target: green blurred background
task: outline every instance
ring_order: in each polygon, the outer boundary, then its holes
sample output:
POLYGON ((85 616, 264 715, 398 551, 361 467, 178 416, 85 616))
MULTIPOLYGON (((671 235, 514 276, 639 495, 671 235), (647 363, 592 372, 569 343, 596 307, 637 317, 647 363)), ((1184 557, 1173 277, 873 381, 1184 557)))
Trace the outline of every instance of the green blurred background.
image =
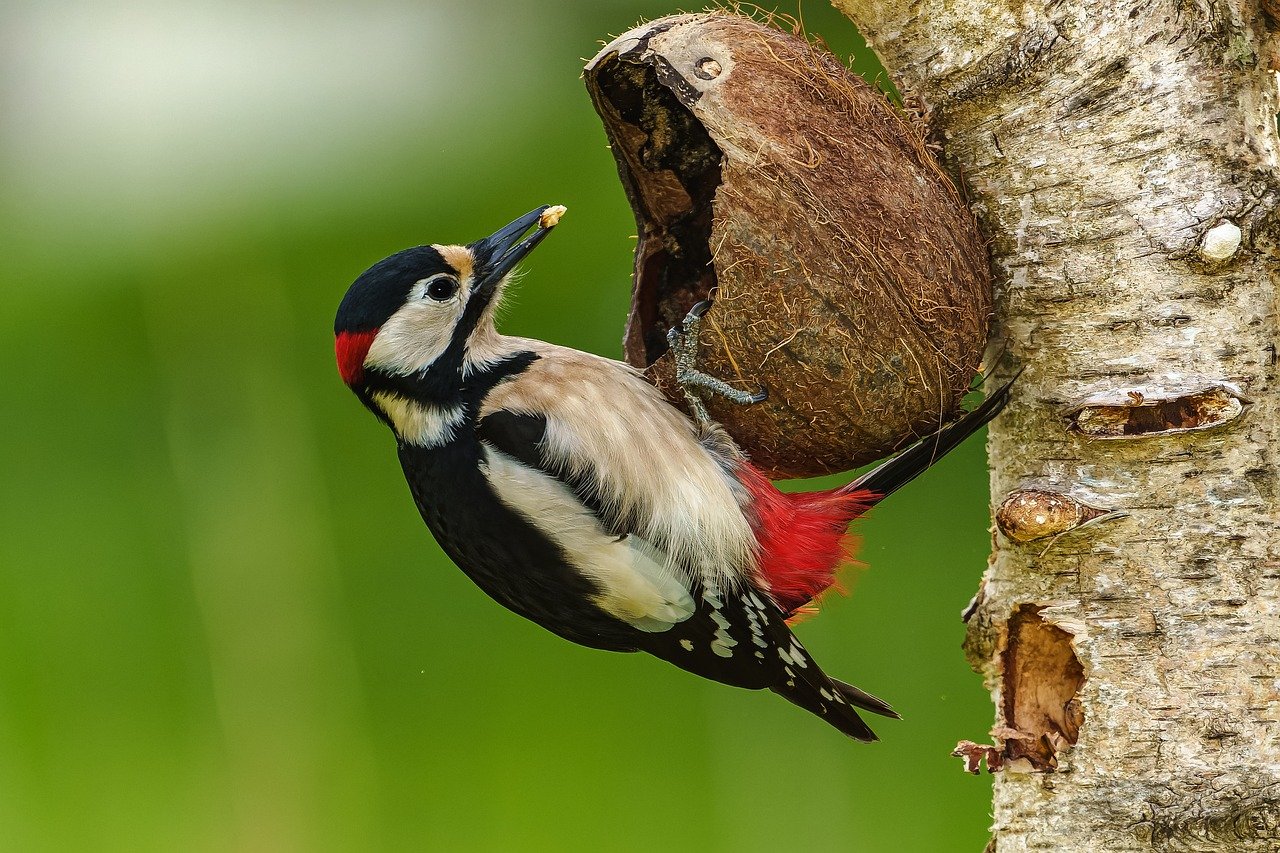
MULTIPOLYGON (((906 720, 877 722, 883 743, 860 746, 775 697, 702 682, 653 659, 578 649, 498 608, 446 561, 419 520, 399 471, 390 435, 341 387, 332 360, 331 316, 349 281, 374 260, 413 243, 473 240, 541 202, 568 204, 566 222, 535 256, 506 313, 505 329, 617 357, 628 298, 633 221, 578 72, 601 38, 676 7, 632 0, 370 2, 353 6, 291 3, 10 3, 0 6, 0 112, 3 403, 0 426, 0 849, 161 851, 532 850, 979 850, 987 837, 990 786, 947 755, 959 738, 981 738, 992 720, 989 700, 961 656, 961 609, 976 587, 988 546, 983 445, 975 439, 860 526, 868 568, 799 633, 829 671, 893 701, 906 720)), ((873 66, 853 28, 822 2, 801 8, 807 25, 862 70, 873 66)))

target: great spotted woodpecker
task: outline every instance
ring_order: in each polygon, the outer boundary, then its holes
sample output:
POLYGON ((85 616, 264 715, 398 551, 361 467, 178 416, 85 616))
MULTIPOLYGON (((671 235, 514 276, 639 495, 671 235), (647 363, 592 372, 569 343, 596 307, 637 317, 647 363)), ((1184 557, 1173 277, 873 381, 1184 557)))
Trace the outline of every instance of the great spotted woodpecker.
POLYGON ((788 628, 788 618, 833 584, 837 568, 845 561, 848 523, 916 476, 998 413, 1008 395, 1005 387, 963 418, 840 489, 798 494, 780 493, 715 424, 690 420, 624 363, 535 340, 500 335, 493 316, 512 269, 550 232, 563 209, 544 206, 471 245, 420 245, 372 265, 348 290, 335 317, 336 353, 341 377, 369 409, 393 430, 413 499, 441 547, 478 586, 502 605, 577 644, 614 651, 645 651, 700 676, 743 688, 768 688, 860 741, 876 739, 856 709, 897 717, 886 702, 824 674, 788 628))

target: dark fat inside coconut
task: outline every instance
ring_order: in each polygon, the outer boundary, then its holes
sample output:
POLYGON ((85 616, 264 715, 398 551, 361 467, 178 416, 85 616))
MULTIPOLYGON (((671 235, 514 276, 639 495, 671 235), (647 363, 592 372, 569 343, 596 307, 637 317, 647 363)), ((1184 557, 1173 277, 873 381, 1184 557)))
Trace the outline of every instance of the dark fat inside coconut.
POLYGON ((660 56, 644 60, 614 55, 595 68, 595 96, 608 109, 606 125, 622 179, 636 214, 639 229, 632 313, 625 344, 629 361, 648 367, 668 350, 667 331, 679 323, 695 303, 710 297, 716 283, 710 246, 714 197, 721 180, 721 152, 699 121, 664 80, 674 84, 685 98, 697 95, 660 56))

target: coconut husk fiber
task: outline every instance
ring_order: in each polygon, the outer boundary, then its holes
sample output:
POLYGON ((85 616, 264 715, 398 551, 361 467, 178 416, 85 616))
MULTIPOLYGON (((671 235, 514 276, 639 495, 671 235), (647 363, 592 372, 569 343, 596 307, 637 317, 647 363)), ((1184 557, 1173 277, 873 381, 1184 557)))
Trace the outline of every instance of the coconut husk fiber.
POLYGON ((934 159, 914 124, 881 93, 804 38, 735 14, 715 12, 664 18, 639 26, 606 46, 586 67, 585 82, 606 129, 638 226, 632 307, 625 334, 625 357, 682 406, 666 335, 697 301, 714 297, 699 340, 701 369, 747 391, 766 386, 770 397, 762 405, 742 406, 707 395, 707 407, 758 465, 778 478, 840 472, 876 459, 937 428, 956 413, 982 358, 991 306, 988 261, 974 219, 952 180, 934 159))

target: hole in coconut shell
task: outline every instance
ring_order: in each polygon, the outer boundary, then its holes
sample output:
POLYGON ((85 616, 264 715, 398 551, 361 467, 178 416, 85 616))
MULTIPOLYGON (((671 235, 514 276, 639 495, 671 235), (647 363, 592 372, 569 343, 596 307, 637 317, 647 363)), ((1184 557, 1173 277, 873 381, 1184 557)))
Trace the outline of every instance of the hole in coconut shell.
MULTIPOLYGON (((668 350, 667 332, 681 321, 695 303, 710 297, 716 283, 710 246, 714 197, 721 180, 721 152, 700 122, 662 78, 673 84, 683 82, 661 56, 641 61, 633 57, 613 55, 600 63, 594 71, 598 106, 604 106, 617 117, 613 144, 621 178, 636 211, 640 242, 637 250, 634 321, 628 332, 627 349, 630 354, 642 348, 645 366, 653 364, 668 350)), ((698 95, 688 84, 675 87, 688 99, 698 95)))
POLYGON ((720 76, 723 70, 721 64, 716 60, 710 57, 705 57, 699 61, 695 67, 695 75, 704 80, 712 80, 720 76))

